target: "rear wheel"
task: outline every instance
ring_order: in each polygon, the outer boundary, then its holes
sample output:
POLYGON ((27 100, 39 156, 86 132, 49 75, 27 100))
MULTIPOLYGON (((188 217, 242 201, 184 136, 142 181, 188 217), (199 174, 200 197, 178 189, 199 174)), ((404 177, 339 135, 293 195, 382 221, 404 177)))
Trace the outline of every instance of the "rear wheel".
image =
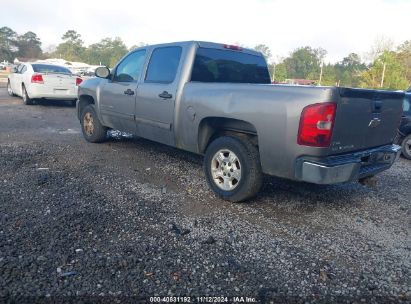
POLYGON ((23 83, 22 88, 22 94, 23 102, 27 105, 32 105, 33 103, 33 99, 31 99, 28 95, 27 91, 23 83))
POLYGON ((85 139, 90 142, 97 143, 105 141, 107 137, 107 128, 103 126, 99 120, 93 105, 88 105, 82 110, 81 119, 82 132, 85 139))
POLYGON ((7 84, 7 91, 9 95, 13 97, 13 96, 17 96, 13 93, 13 91, 11 87, 10 81, 8 81, 7 84))
POLYGON ((407 136, 406 136, 402 142, 402 153, 404 157, 410 160, 411 160, 411 134, 407 136))
POLYGON ((221 198, 234 202, 238 202, 246 200, 256 195, 262 184, 262 173, 258 150, 249 140, 230 136, 223 136, 213 141, 206 150, 204 161, 204 169, 207 181, 211 189, 221 198))

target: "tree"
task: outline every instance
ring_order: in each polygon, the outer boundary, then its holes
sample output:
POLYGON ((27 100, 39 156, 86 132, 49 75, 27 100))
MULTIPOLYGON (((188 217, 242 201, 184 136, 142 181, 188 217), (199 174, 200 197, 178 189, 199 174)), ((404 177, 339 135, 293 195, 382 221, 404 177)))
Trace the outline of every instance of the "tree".
POLYGON ((113 38, 115 39, 107 38, 103 39, 99 42, 95 44, 90 45, 87 49, 87 58, 89 63, 97 65, 101 64, 106 66, 113 67, 118 61, 122 57, 129 51, 123 41, 119 37, 113 38))
POLYGON ((370 61, 374 61, 381 55, 386 51, 390 51, 393 49, 394 41, 391 39, 387 37, 383 36, 380 36, 375 39, 374 44, 371 48, 371 49, 367 54, 367 56, 370 61))
POLYGON ((370 88, 381 88, 397 90, 399 89, 404 90, 409 87, 409 83, 406 77, 406 69, 397 58, 396 53, 392 51, 384 51, 373 63, 371 67, 366 71, 362 73, 361 77, 360 86, 370 88))
POLYGON ((266 45, 262 44, 259 44, 254 47, 255 50, 261 52, 267 61, 269 61, 270 60, 272 56, 270 48, 266 45))
POLYGON ((142 42, 140 42, 134 45, 129 48, 129 51, 131 51, 138 48, 143 47, 148 45, 149 44, 142 42))
POLYGON ((308 46, 296 49, 292 52, 289 57, 284 60, 284 63, 286 67, 288 77, 296 79, 319 79, 321 65, 324 58, 327 52, 322 48, 314 49, 308 46))
POLYGON ((18 54, 20 57, 31 58, 40 58, 42 54, 41 43, 40 39, 38 38, 36 34, 30 31, 26 33, 25 34, 18 37, 17 44, 19 49, 18 54))
POLYGON ((18 50, 17 41, 17 33, 10 28, 8 27, 1 27, 0 30, 0 61, 7 60, 5 61, 13 62, 14 59, 17 54, 18 50))
POLYGON ((270 64, 269 66, 269 70, 272 71, 272 75, 274 79, 275 82, 284 82, 287 78, 287 72, 285 64, 282 62, 281 62, 277 64, 270 64))
POLYGON ((405 68, 406 73, 406 77, 409 83, 411 83, 411 41, 409 40, 407 41, 406 41, 397 48, 397 57, 399 61, 405 68))
POLYGON ((70 61, 80 61, 84 58, 85 48, 81 39, 81 35, 73 30, 68 30, 62 37, 63 42, 58 45, 55 52, 54 51, 54 56, 70 61))
POLYGON ((362 63, 359 55, 355 53, 350 53, 349 55, 335 65, 336 78, 337 82, 340 86, 346 86, 355 87, 359 85, 359 77, 366 69, 366 64, 362 63))

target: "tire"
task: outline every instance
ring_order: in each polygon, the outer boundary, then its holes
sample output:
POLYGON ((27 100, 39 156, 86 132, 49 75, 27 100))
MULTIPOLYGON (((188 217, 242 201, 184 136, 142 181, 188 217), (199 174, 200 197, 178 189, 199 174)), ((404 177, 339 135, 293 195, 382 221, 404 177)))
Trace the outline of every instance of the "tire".
POLYGON ((206 151, 204 161, 204 171, 209 186, 216 195, 225 200, 233 202, 240 202, 248 199, 256 195, 261 187, 263 178, 258 149, 247 139, 240 139, 236 137, 228 136, 224 136, 216 139, 209 145, 206 151))
POLYGON ((410 160, 411 160, 411 134, 410 134, 404 138, 402 142, 402 155, 406 158, 410 160))
POLYGON ((99 120, 95 110, 94 106, 90 104, 82 109, 80 123, 81 121, 82 131, 83 135, 86 140, 92 143, 99 143, 105 141, 107 138, 107 128, 103 126, 99 120))
POLYGON ((33 105, 33 99, 31 99, 28 95, 25 87, 23 83, 22 88, 22 95, 23 101, 25 105, 33 105))
POLYGON ((11 87, 10 81, 8 79, 7 86, 7 91, 9 95, 9 96, 13 97, 16 96, 13 91, 11 87))

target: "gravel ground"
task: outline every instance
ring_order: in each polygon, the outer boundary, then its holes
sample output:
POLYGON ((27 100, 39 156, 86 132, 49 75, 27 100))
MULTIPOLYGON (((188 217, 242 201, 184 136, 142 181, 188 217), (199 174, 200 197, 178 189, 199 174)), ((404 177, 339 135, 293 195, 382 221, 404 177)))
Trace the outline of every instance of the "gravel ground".
POLYGON ((0 301, 11 302, 56 301, 60 302, 83 299, 94 302, 131 301, 148 301, 151 296, 190 296, 191 302, 208 300, 196 296, 221 296, 232 302, 238 297, 248 297, 260 302, 325 302, 406 303, 411 301, 411 245, 410 232, 411 162, 400 158, 392 168, 376 177, 373 183, 366 185, 355 183, 331 186, 319 186, 266 177, 261 193, 249 203, 233 204, 215 198, 205 183, 201 157, 141 139, 131 139, 114 134, 108 142, 101 144, 90 144, 83 141, 73 108, 63 102, 45 102, 32 106, 24 106, 19 98, 9 98, 3 88, 0 95, 0 301))

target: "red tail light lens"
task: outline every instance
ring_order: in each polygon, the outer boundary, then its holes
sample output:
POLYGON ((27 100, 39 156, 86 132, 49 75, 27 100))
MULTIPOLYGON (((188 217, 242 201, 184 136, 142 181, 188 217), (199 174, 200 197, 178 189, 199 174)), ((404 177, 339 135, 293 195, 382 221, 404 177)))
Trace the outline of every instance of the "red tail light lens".
POLYGON ((84 80, 78 77, 76 79, 76 86, 79 86, 82 82, 84 80))
POLYGON ((31 79, 31 83, 35 83, 42 84, 44 83, 43 78, 41 74, 35 74, 33 75, 32 75, 31 79))
POLYGON ((330 145, 335 117, 336 109, 336 103, 320 103, 316 104, 310 105, 304 108, 301 115, 298 136, 298 144, 302 145, 318 147, 327 147, 330 145))

